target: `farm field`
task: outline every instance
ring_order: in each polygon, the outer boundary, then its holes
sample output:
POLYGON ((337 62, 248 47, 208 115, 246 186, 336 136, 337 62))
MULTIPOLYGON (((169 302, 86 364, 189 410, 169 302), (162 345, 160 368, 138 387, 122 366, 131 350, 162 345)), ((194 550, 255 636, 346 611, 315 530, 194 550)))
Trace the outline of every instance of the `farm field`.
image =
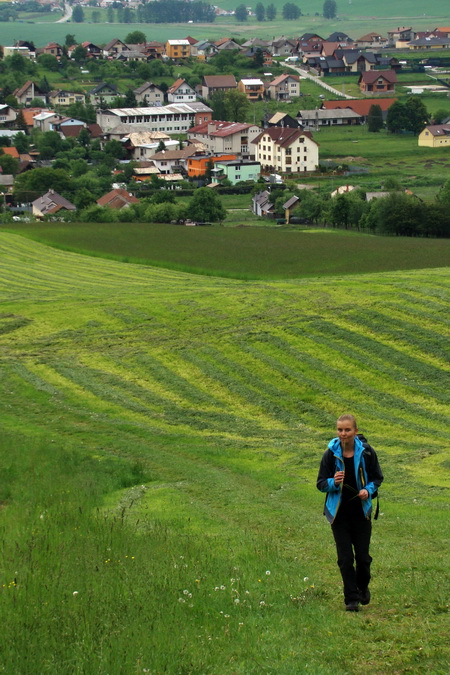
MULTIPOLYGON (((132 30, 143 30, 149 41, 182 38, 188 33, 196 38, 218 39, 229 34, 238 37, 269 37, 285 35, 292 36, 314 31, 325 37, 338 30, 346 32, 355 39, 372 30, 385 34, 394 27, 408 21, 418 30, 433 29, 439 25, 448 25, 447 3, 441 0, 432 16, 423 16, 423 11, 405 10, 405 14, 389 11, 385 7, 381 18, 374 17, 370 10, 365 17, 354 3, 355 14, 351 15, 347 11, 334 20, 325 20, 319 16, 313 16, 317 10, 317 4, 312 8, 307 16, 302 16, 298 22, 286 21, 279 17, 276 21, 259 23, 253 20, 240 24, 231 17, 216 20, 215 24, 120 24, 68 23, 8 22, 0 23, 0 44, 9 44, 12 39, 23 39, 34 40, 35 44, 41 46, 52 40, 63 43, 67 33, 74 34, 78 41, 90 40, 99 43, 105 43, 115 37, 122 39, 132 30), (438 9, 442 2, 442 10, 438 9)), ((236 5, 231 1, 230 7, 234 9, 236 5)), ((408 3, 408 7, 414 7, 414 3, 408 3)), ((307 12, 306 7, 301 10, 307 12)))
MULTIPOLYGON (((379 237, 342 231, 313 229, 306 230, 260 227, 237 228, 209 227, 188 228, 179 226, 140 223, 84 224, 17 224, 8 228, 44 243, 64 249, 123 261, 154 265, 204 274, 247 279, 289 278, 336 274, 348 274, 449 266, 450 261, 450 240, 379 237)), ((254 223, 259 221, 248 211, 237 211, 236 218, 246 224, 248 216, 254 223)))
POLYGON ((237 281, 120 263, 59 251, 12 233, 1 232, 0 338, 1 350, 0 402, 2 425, 0 456, 2 627, 2 669, 8 673, 201 673, 244 675, 308 673, 327 675, 360 673, 362 644, 365 668, 375 672, 447 674, 450 655, 448 643, 448 473, 449 423, 448 365, 449 269, 430 269, 280 281, 237 281), (318 464, 339 412, 352 410, 380 456, 386 479, 381 492, 381 516, 374 526, 373 602, 356 616, 344 613, 331 533, 322 515, 323 497, 314 487, 318 464))

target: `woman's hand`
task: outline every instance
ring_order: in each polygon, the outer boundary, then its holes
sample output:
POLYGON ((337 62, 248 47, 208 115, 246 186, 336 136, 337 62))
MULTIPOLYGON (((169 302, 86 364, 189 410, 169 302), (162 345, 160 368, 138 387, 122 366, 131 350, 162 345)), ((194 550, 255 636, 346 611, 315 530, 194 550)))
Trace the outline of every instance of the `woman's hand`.
POLYGON ((358 495, 359 498, 364 501, 368 499, 369 495, 368 491, 365 489, 361 489, 358 495))
POLYGON ((336 486, 338 486, 343 483, 344 479, 344 471, 337 471, 334 475, 334 481, 336 486))

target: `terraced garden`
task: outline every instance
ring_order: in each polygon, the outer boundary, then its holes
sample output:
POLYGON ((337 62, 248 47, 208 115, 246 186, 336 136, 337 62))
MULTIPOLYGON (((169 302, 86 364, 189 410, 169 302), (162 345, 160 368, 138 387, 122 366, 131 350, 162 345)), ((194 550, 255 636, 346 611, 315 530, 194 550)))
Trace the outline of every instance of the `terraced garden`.
POLYGON ((53 249, 9 232, 0 235, 0 328, 1 362, 0 399, 3 441, 0 453, 2 635, 1 671, 9 673, 204 673, 225 674, 360 673, 362 666, 374 673, 446 673, 448 669, 448 473, 449 421, 448 364, 449 268, 393 271, 292 280, 240 281, 122 263, 53 249), (321 513, 323 498, 314 487, 318 464, 337 417, 344 409, 354 412, 380 456, 385 473, 380 518, 374 527, 374 602, 355 617, 344 613, 332 537, 321 513))

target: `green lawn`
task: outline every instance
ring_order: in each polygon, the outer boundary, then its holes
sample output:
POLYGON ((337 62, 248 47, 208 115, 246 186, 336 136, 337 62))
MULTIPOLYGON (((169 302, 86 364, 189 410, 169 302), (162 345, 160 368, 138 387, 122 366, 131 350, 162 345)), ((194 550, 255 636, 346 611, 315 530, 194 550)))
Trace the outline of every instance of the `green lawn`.
MULTIPOLYGON (((361 672, 447 675, 450 656, 448 641, 448 470, 449 424, 448 363, 449 269, 430 269, 268 282, 211 278, 87 257, 53 249, 13 234, 0 232, 0 315, 2 443, 0 447, 2 670, 15 675, 78 673, 124 675, 142 673, 242 675, 357 674, 361 672), (345 614, 331 531, 322 515, 323 497, 314 487, 319 462, 340 412, 352 411, 379 454, 386 479, 381 491, 381 516, 374 525, 372 603, 356 616, 345 614)), ((354 238, 344 236, 343 258, 354 238)), ((294 231, 293 239, 314 236, 294 231)))

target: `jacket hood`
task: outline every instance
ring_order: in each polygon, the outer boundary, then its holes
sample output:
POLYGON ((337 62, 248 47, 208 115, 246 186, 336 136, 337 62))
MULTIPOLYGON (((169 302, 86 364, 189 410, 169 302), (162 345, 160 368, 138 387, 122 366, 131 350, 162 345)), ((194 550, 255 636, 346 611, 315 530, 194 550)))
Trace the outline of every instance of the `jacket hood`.
MULTIPOLYGON (((334 454, 341 458, 342 458, 342 450, 339 438, 335 437, 329 442, 328 447, 334 454)), ((355 451, 355 455, 359 455, 364 449, 363 443, 361 441, 358 437, 355 437, 354 442, 355 451)))

